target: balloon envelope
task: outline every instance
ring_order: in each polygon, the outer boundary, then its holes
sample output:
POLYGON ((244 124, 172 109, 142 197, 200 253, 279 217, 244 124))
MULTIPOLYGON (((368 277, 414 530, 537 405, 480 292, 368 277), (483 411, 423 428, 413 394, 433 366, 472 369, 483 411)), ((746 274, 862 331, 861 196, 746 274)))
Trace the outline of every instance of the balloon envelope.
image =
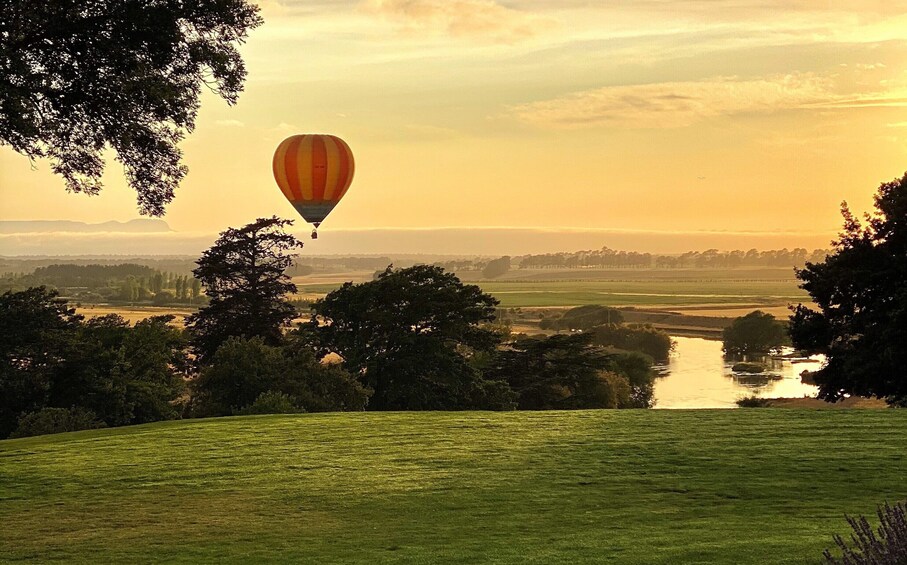
POLYGON ((275 152, 273 160, 273 170, 276 182, 285 196, 307 222, 317 225, 323 221, 348 190, 354 174, 354 159, 349 146, 340 138, 332 135, 316 134, 301 134, 289 137, 280 144, 275 152))

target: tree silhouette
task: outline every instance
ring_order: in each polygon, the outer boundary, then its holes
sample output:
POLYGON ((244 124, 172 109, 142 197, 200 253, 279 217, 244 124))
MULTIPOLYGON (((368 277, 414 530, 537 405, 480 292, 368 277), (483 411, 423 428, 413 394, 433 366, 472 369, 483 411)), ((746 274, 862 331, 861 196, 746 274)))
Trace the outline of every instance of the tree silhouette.
POLYGON ((474 352, 490 352, 499 341, 499 335, 483 325, 493 320, 497 301, 474 285, 465 285, 454 275, 437 266, 417 265, 409 268, 395 270, 390 266, 374 280, 359 284, 347 283, 313 304, 314 316, 309 328, 325 351, 337 353, 343 358, 345 367, 374 392, 368 408, 376 410, 417 410, 498 407, 487 403, 490 392, 480 372, 470 361, 474 352))
POLYGON ((293 222, 273 217, 259 219, 239 229, 231 228, 222 233, 213 246, 202 254, 193 273, 204 286, 210 299, 210 304, 187 318, 187 325, 193 333, 192 344, 203 361, 208 358, 231 336, 251 338, 258 336, 268 345, 278 345, 282 339, 282 333, 297 313, 286 296, 296 293, 296 288, 284 271, 292 264, 294 256, 291 252, 304 244, 282 230, 293 222))
POLYGON ((801 304, 797 306, 791 319, 790 334, 795 347, 827 355, 827 364, 814 375, 820 397, 830 401, 840 400, 846 394, 884 398, 893 404, 907 405, 907 174, 902 178, 881 185, 875 198, 876 214, 867 217, 865 226, 843 205, 844 228, 831 255, 822 263, 808 263, 797 275, 819 309, 815 311, 801 304))
POLYGON ((101 153, 110 145, 124 166, 128 182, 137 193, 141 213, 161 216, 186 172, 177 143, 194 127, 202 85, 208 86, 230 104, 235 104, 247 71, 236 47, 262 22, 257 7, 243 0, 208 0, 203 2, 127 0, 8 0, 0 3, 0 142, 31 158, 50 157, 53 171, 62 176, 69 191, 98 194, 104 166, 101 153))

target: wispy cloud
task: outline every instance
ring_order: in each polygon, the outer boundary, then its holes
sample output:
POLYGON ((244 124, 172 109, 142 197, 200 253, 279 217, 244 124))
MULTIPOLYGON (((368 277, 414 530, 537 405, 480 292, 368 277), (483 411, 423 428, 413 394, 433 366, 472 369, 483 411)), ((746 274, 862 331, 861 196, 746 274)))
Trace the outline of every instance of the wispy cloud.
POLYGON ((828 80, 816 75, 791 75, 753 80, 739 80, 732 77, 721 77, 703 81, 613 86, 579 92, 553 99, 520 105, 511 108, 511 113, 524 122, 543 126, 569 128, 596 126, 612 126, 638 128, 672 128, 688 126, 701 120, 717 116, 756 113, 767 113, 831 101, 833 97, 828 80))
POLYGON ((224 127, 244 127, 245 125, 243 121, 232 119, 225 119, 221 120, 216 120, 216 125, 224 127))
POLYGON ((832 78, 811 74, 789 74, 743 81, 735 77, 719 77, 702 81, 676 82, 612 86, 572 93, 561 97, 513 106, 509 112, 523 122, 546 127, 569 128, 604 126, 631 128, 671 128, 684 127, 708 118, 749 114, 764 114, 793 109, 839 109, 907 106, 907 98, 900 92, 838 93, 832 78))
POLYGON ((365 0, 362 10, 382 16, 396 23, 400 31, 409 34, 418 33, 466 38, 482 38, 501 43, 512 43, 533 37, 556 25, 553 19, 506 6, 494 0, 365 0))

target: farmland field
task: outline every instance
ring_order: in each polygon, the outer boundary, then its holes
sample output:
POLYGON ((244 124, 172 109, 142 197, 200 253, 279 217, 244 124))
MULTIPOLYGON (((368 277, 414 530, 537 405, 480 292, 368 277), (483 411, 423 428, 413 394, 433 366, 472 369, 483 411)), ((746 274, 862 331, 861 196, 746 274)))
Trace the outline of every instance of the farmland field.
POLYGON ((811 411, 754 409, 730 411, 589 411, 558 413, 359 413, 253 417, 172 422, 0 442, 0 546, 5 560, 121 562, 496 563, 816 563, 835 532, 845 533, 844 513, 872 514, 877 503, 907 498, 907 439, 907 412, 892 410, 811 411))
MULTIPOLYGON (((808 302, 809 296, 798 287, 792 271, 787 269, 725 270, 702 269, 692 270, 654 270, 589 271, 579 270, 511 271, 506 278, 488 281, 471 278, 475 273, 465 273, 463 279, 476 284, 499 299, 503 307, 562 307, 589 304, 653 307, 692 306, 757 307, 785 307, 789 303, 808 302)), ((322 296, 339 286, 339 282, 325 283, 300 277, 294 280, 303 296, 313 298, 322 296)))

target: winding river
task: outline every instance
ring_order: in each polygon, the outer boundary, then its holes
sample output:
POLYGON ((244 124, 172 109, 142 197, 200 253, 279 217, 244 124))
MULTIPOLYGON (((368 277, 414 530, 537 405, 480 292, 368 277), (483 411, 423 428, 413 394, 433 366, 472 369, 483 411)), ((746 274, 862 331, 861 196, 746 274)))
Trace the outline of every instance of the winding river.
POLYGON ((654 391, 656 408, 736 408, 735 401, 742 397, 755 395, 766 398, 815 396, 817 390, 815 386, 801 383, 800 373, 805 370, 817 370, 821 365, 821 360, 792 363, 788 361, 772 361, 771 369, 763 375, 734 376, 731 370, 733 362, 724 360, 721 342, 708 339, 672 336, 675 346, 668 364, 661 368, 663 375, 656 380, 654 391))

